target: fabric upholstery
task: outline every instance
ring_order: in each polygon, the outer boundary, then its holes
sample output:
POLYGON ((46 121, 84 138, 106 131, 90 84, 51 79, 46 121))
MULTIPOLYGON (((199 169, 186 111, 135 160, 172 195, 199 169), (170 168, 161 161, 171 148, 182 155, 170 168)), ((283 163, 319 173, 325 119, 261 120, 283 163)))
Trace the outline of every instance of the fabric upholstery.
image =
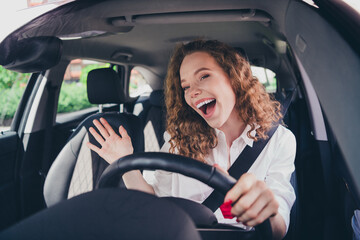
MULTIPOLYGON (((96 140, 88 132, 90 127, 95 127, 92 120, 96 119, 105 118, 117 134, 120 125, 124 126, 132 140, 134 152, 140 152, 144 151, 144 138, 142 124, 141 120, 135 115, 126 113, 111 112, 107 113, 99 113, 89 116, 81 122, 70 137, 68 141, 55 160, 50 169, 47 175, 44 186, 44 198, 48 207, 61 201, 79 194, 93 190, 103 171, 109 164, 96 153, 90 150, 86 145, 88 141, 100 147, 96 140)), ((102 69, 96 69, 89 72, 87 83, 88 97, 90 102, 98 104, 115 103, 121 103, 125 102, 124 92, 121 85, 121 80, 116 72, 111 68, 104 68, 102 69)), ((118 186, 124 186, 122 179, 115 179, 118 186)))
POLYGON ((93 104, 100 104, 115 103, 119 104, 124 103, 126 99, 124 93, 123 89, 121 85, 121 81, 117 73, 111 68, 103 68, 99 69, 94 69, 88 73, 87 82, 87 91, 89 102, 93 104))
POLYGON ((149 99, 151 104, 152 105, 158 107, 163 107, 165 106, 164 97, 164 91, 162 90, 154 90, 150 95, 149 99))
POLYGON ((148 121, 144 129, 145 145, 145 152, 155 152, 159 151, 161 147, 157 138, 157 136, 152 121, 148 121))
MULTIPOLYGON (((69 188, 71 184, 81 184, 79 183, 70 183, 73 181, 78 181, 82 179, 78 177, 73 177, 75 167, 80 154, 81 155, 80 149, 88 130, 91 126, 94 127, 92 121, 101 117, 105 118, 117 133, 120 125, 124 126, 132 140, 134 152, 140 152, 144 151, 144 138, 141 126, 141 122, 139 118, 131 114, 125 113, 98 113, 87 118, 81 123, 72 135, 69 140, 56 159, 50 169, 44 185, 44 196, 47 206, 50 206, 68 198, 68 196, 74 196, 74 194, 69 192, 69 188)), ((99 179, 103 171, 109 164, 103 159, 95 153, 91 151, 91 159, 87 158, 89 162, 85 164, 92 164, 92 173, 88 172, 87 174, 92 174, 92 179, 91 186, 87 186, 86 190, 92 190, 96 183, 99 179)), ((90 142, 100 147, 91 135, 88 135, 90 142)), ((84 147, 83 151, 88 151, 88 149, 84 147)), ((119 178, 118 183, 122 185, 119 178)), ((80 193, 84 191, 79 191, 76 193, 80 193)))
POLYGON ((81 127, 76 135, 66 144, 57 157, 51 167, 47 175, 46 180, 44 186, 44 196, 46 204, 49 206, 59 202, 67 198, 68 187, 72 178, 73 170, 75 166, 77 158, 83 138, 86 133, 86 128, 81 127))
POLYGON ((164 98, 164 94, 163 90, 154 90, 150 95, 149 100, 149 104, 143 104, 147 106, 139 116, 142 120, 144 125, 145 147, 145 151, 158 151, 164 143, 163 135, 165 131, 166 123, 166 114, 164 98))
POLYGON ((89 142, 89 138, 88 133, 86 133, 83 139, 78 157, 73 173, 72 179, 70 183, 68 194, 68 198, 78 195, 85 192, 91 191, 93 188, 93 180, 91 156, 91 151, 86 145, 87 142, 89 142))

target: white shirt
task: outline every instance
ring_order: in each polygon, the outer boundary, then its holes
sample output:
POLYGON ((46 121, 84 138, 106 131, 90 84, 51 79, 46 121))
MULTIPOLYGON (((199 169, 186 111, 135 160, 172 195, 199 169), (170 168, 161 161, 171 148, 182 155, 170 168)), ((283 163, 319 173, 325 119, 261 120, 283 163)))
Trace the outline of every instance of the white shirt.
MULTIPOLYGON (((264 181, 274 194, 279 204, 278 212, 283 218, 286 224, 288 230, 290 210, 295 200, 295 194, 292 186, 290 182, 291 175, 294 170, 294 162, 296 150, 296 142, 295 137, 291 131, 280 125, 261 153, 247 172, 253 173, 259 180, 264 181)), ((154 182, 152 184, 155 192, 157 196, 170 196, 184 198, 192 200, 201 203, 210 195, 213 189, 205 184, 199 181, 180 174, 157 170, 155 174, 154 182)), ((206 156, 205 161, 210 165, 217 164, 224 169, 229 169, 227 148, 225 134, 221 131, 215 128, 218 141, 218 145, 206 156)), ((234 140, 230 148, 230 164, 232 165, 243 150, 248 145, 252 148, 253 140, 246 135, 250 128, 249 124, 240 136, 234 140)), ((225 219, 219 208, 215 213, 219 223, 225 223, 246 228, 243 224, 236 222, 236 219, 225 219)), ((164 133, 165 143, 161 149, 164 152, 169 152, 170 146, 169 141, 170 137, 168 133, 164 133)), ((251 134, 256 134, 254 130, 251 134)))

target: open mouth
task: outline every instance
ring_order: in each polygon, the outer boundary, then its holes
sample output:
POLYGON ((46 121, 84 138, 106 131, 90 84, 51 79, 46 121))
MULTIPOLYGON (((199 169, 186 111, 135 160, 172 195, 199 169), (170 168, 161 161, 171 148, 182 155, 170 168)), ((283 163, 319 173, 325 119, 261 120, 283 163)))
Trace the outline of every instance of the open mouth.
POLYGON ((201 110, 206 117, 210 116, 213 112, 214 112, 216 103, 216 99, 208 99, 210 100, 206 100, 198 104, 197 103, 197 108, 201 110))

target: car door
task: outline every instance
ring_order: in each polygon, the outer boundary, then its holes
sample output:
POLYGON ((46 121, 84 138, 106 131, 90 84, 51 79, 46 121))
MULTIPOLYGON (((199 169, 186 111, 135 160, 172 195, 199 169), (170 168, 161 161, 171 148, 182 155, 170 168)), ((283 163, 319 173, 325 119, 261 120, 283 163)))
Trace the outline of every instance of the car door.
MULTIPOLYGON (((14 79, 12 88, 2 88, 2 93, 0 106, 2 115, 0 127, 1 128, 0 137, 0 217, 0 230, 16 222, 23 214, 21 209, 19 171, 21 163, 20 160, 24 154, 24 145, 22 140, 24 140, 24 133, 23 135, 24 124, 23 120, 25 116, 26 109, 31 99, 33 89, 36 88, 36 82, 40 75, 38 74, 34 74, 30 77, 24 76, 30 80, 22 80, 21 85, 14 79), (12 108, 17 108, 16 112, 14 115, 12 108), (14 87, 17 83, 21 87, 14 87), (26 86, 26 90, 22 89, 26 86)), ((3 70, 1 75, 2 79, 7 77, 14 78, 24 78, 17 74, 8 74, 3 70)))
POLYGON ((322 239, 350 239, 352 234, 351 219, 354 209, 359 209, 360 205, 359 191, 360 187, 360 179, 357 173, 359 166, 358 136, 360 135, 360 129, 358 125, 360 118, 358 91, 360 84, 358 80, 360 75, 359 40, 358 36, 360 23, 349 11, 344 15, 341 1, 327 1, 320 0, 314 1, 318 6, 310 7, 304 3, 293 1, 289 5, 286 17, 285 33, 294 52, 296 65, 298 66, 304 87, 308 106, 311 113, 312 135, 316 138, 314 143, 319 149, 318 177, 323 183, 323 188, 316 188, 316 182, 308 181, 315 176, 309 174, 305 176, 303 187, 311 188, 314 193, 324 193, 320 195, 309 195, 306 204, 308 210, 317 202, 321 202, 318 213, 303 210, 302 215, 307 214, 306 219, 312 219, 309 228, 317 223, 319 227, 313 231, 322 239))
POLYGON ((16 131, 6 131, 0 133, 0 199, 0 210, 1 214, 0 225, 0 229, 2 229, 14 222, 15 222, 19 215, 17 203, 17 196, 15 176, 16 155, 17 157, 19 139, 16 131))

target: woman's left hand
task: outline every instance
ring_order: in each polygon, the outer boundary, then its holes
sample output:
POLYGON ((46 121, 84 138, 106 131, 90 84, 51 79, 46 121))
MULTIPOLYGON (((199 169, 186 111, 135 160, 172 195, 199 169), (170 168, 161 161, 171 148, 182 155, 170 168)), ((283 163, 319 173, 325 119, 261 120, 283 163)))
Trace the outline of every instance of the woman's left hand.
POLYGON ((278 212, 279 205, 273 193, 266 185, 264 181, 257 180, 254 174, 250 173, 244 173, 230 191, 226 194, 224 202, 225 205, 232 205, 231 210, 231 214, 237 218, 237 221, 242 223, 248 226, 255 226, 261 223, 271 216, 275 216, 278 212))
POLYGON ((99 133, 92 127, 89 128, 90 133, 92 134, 95 139, 101 146, 100 148, 93 144, 89 142, 87 144, 88 147, 95 152, 110 164, 122 157, 133 153, 133 148, 132 144, 131 139, 124 127, 122 126, 119 127, 119 135, 117 134, 106 120, 105 118, 100 118, 100 123, 97 119, 93 120, 93 123, 97 129, 98 129, 99 133))

